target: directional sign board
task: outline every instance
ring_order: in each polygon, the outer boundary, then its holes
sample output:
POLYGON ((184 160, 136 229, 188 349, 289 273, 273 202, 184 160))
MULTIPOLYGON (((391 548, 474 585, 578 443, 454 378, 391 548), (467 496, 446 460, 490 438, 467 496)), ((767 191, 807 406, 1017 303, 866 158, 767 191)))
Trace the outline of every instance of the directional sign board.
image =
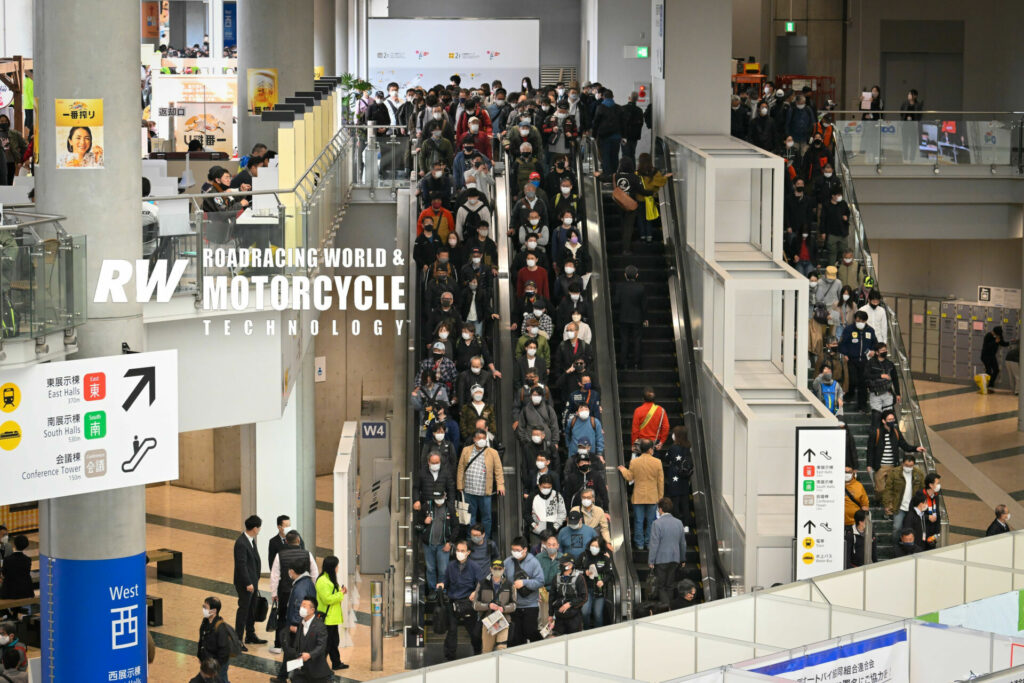
POLYGON ((0 504, 11 504, 176 479, 178 475, 178 415, 177 352, 172 350, 51 363, 0 372, 0 483, 0 504))
POLYGON ((795 429, 797 438, 795 535, 796 543, 795 580, 803 580, 844 569, 844 541, 845 463, 846 433, 842 428, 799 428, 795 429))

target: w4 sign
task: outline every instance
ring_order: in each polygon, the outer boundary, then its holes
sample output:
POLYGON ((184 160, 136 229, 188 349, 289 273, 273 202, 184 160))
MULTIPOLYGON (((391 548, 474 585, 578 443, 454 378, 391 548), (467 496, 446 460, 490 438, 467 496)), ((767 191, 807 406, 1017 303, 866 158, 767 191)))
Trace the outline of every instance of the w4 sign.
POLYGON ((113 489, 178 478, 178 413, 177 352, 172 350, 43 364, 5 372, 0 382, 0 480, 11 484, 0 488, 0 505, 113 489))
POLYGON ((386 438, 386 422, 361 422, 361 434, 363 439, 381 439, 386 438))

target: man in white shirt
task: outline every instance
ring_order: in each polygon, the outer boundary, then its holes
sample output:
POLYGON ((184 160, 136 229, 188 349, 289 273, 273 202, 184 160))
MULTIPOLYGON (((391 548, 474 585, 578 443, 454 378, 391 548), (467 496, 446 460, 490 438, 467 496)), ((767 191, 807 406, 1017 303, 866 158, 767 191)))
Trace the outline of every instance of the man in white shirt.
MULTIPOLYGON (((292 583, 286 572, 282 572, 282 566, 286 568, 291 567, 296 560, 308 556, 309 575, 315 584, 318 572, 314 556, 311 552, 300 547, 301 539, 300 535, 296 530, 290 529, 285 536, 286 545, 275 556, 270 575, 270 592, 274 606, 278 610, 279 618, 279 625, 284 625, 289 596, 291 591, 292 583)), ((283 645, 279 631, 275 638, 274 646, 268 649, 273 654, 280 654, 283 645)))
POLYGON ((313 600, 307 599, 302 602, 300 609, 301 625, 291 636, 291 641, 286 661, 302 660, 301 667, 291 672, 290 680, 294 682, 325 683, 333 680, 332 672, 326 661, 327 643, 327 632, 323 620, 315 618, 316 606, 313 600))

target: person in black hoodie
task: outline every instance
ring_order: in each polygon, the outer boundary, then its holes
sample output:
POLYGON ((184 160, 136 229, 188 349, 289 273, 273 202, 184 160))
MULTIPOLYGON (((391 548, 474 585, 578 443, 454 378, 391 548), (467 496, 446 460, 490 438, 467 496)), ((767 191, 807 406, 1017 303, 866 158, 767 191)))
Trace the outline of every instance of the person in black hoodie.
POLYGON ((432 218, 425 218, 423 224, 423 232, 415 239, 413 255, 414 260, 424 275, 428 272, 430 265, 435 262, 438 250, 441 244, 434 230, 433 222, 432 218))
POLYGON ((730 135, 737 138, 744 140, 748 139, 750 121, 748 108, 741 105, 740 97, 734 94, 731 99, 730 126, 730 135))
POLYGON ((604 626, 604 611, 605 603, 615 579, 614 567, 610 551, 602 537, 599 535, 589 542, 580 559, 581 569, 584 575, 587 587, 588 597, 582 610, 583 624, 583 629, 598 628, 604 626))
POLYGON ((459 293, 458 311, 464 321, 473 324, 477 337, 484 338, 488 333, 487 325, 490 321, 499 319, 499 314, 492 312, 490 290, 480 286, 480 280, 473 275, 459 293))
POLYGON ((454 497, 451 492, 436 487, 429 496, 430 502, 422 509, 423 519, 418 526, 421 536, 426 564, 426 578, 427 600, 432 600, 435 586, 442 581, 449 562, 451 550, 459 528, 454 509, 454 497))
POLYGON ((683 524, 687 529, 693 525, 693 521, 690 517, 690 495, 691 491, 690 478, 693 473, 693 462, 686 426, 678 425, 672 429, 669 448, 665 451, 660 452, 658 456, 662 461, 664 473, 664 495, 672 501, 672 512, 683 524))
POLYGON ((619 154, 625 130, 621 109, 614 101, 614 96, 612 90, 603 90, 601 100, 596 105, 592 121, 593 136, 597 139, 602 165, 606 173, 610 173, 619 165, 619 154))
POLYGON ((641 137, 644 123, 644 112, 636 104, 639 96, 637 92, 631 92, 627 103, 620 108, 623 121, 623 142, 622 157, 635 161, 636 146, 641 137))
POLYGON ((197 652, 197 656, 201 663, 208 659, 214 659, 219 666, 219 676, 217 680, 227 682, 227 678, 231 655, 230 636, 227 630, 232 628, 221 616, 221 600, 211 595, 203 601, 203 620, 200 628, 197 652))
POLYGON ((575 568, 576 561, 570 554, 563 554, 559 561, 560 571, 547 587, 549 598, 548 606, 549 610, 548 627, 556 635, 560 635, 579 632, 583 629, 582 616, 582 609, 588 600, 588 595, 585 576, 581 570, 575 568))
POLYGON ((767 151, 772 152, 776 146, 776 140, 774 123, 769 115, 767 104, 763 101, 758 104, 757 114, 750 124, 749 140, 753 144, 767 151))

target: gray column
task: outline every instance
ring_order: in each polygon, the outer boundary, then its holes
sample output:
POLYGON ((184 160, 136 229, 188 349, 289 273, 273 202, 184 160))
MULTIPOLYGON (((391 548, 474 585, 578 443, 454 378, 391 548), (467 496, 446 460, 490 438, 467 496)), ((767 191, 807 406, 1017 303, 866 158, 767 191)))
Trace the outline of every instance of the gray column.
POLYGON ((246 71, 251 68, 277 68, 279 78, 279 100, 292 96, 296 91, 311 90, 313 81, 313 0, 245 0, 237 4, 238 67, 238 146, 240 153, 246 154, 256 142, 264 142, 274 148, 273 132, 277 127, 272 124, 263 124, 257 117, 247 114, 248 93, 246 71))
MULTIPOLYGON (((660 0, 664 7, 664 78, 658 77, 655 44, 659 39, 656 30, 652 31, 651 60, 655 135, 678 134, 729 134, 730 63, 732 40, 732 0, 691 0, 687 2, 660 0)), ((653 16, 651 26, 657 26, 658 16, 653 16)), ((655 7, 659 0, 652 0, 655 7)))
POLYGON ((340 75, 348 72, 349 62, 349 11, 350 0, 335 0, 334 18, 335 26, 334 32, 335 64, 334 75, 340 75))
POLYGON ((324 66, 324 76, 335 76, 335 0, 314 0, 314 66, 324 66))
POLYGON ((210 42, 210 56, 213 58, 219 58, 223 55, 224 41, 224 0, 207 0, 207 32, 210 42))
MULTIPOLYGON (((64 227, 69 233, 87 235, 88 323, 79 329, 79 359, 120 354, 123 341, 134 350, 143 350, 144 334, 139 303, 97 304, 91 300, 103 259, 140 259, 142 250, 139 220, 141 181, 139 59, 141 17, 139 0, 106 0, 102 11, 83 11, 78 0, 48 0, 35 3, 34 46, 40 162, 35 169, 36 202, 40 212, 65 215, 64 227), (103 98, 103 170, 56 170, 57 148, 54 103, 55 98, 103 98), (102 55, 99 61, 85 55, 102 55)), ((40 554, 61 560, 106 560, 133 556, 145 551, 145 487, 139 487, 40 501, 40 554)), ((72 601, 57 603, 48 618, 57 623, 84 623, 81 617, 96 606, 72 601)), ((75 675, 67 671, 50 673, 44 665, 44 681, 75 675)), ((49 654, 44 636, 44 661, 49 654)))

